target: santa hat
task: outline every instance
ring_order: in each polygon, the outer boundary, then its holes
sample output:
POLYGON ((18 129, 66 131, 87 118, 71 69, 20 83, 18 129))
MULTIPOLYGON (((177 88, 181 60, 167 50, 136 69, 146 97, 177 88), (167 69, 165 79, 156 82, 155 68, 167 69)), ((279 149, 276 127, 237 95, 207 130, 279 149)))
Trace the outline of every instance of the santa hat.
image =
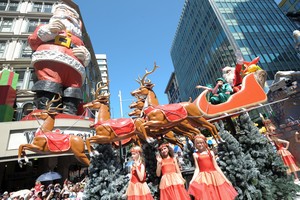
POLYGON ((54 6, 54 10, 56 10, 58 8, 64 8, 70 10, 78 19, 79 17, 79 15, 77 11, 69 6, 65 4, 60 3, 54 6))

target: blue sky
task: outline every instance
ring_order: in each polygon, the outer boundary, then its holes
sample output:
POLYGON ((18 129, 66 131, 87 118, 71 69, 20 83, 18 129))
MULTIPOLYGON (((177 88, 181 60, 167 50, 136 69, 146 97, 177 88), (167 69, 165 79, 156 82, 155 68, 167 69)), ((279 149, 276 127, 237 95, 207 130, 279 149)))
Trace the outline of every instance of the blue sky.
POLYGON ((152 74, 148 76, 155 85, 154 90, 158 97, 160 104, 168 104, 167 96, 164 93, 167 84, 171 74, 174 70, 170 54, 170 50, 180 18, 182 10, 184 4, 184 0, 153 0, 149 1, 133 0, 122 1, 120 0, 94 0, 90 1, 82 0, 73 0, 78 5, 93 46, 95 53, 106 54, 107 56, 109 73, 111 96, 112 118, 120 118, 120 103, 118 95, 119 89, 122 94, 123 115, 127 118, 130 111, 129 106, 131 102, 135 100, 129 93, 140 86, 136 81, 137 78, 145 73, 145 69, 152 70, 155 60, 159 68, 152 74))

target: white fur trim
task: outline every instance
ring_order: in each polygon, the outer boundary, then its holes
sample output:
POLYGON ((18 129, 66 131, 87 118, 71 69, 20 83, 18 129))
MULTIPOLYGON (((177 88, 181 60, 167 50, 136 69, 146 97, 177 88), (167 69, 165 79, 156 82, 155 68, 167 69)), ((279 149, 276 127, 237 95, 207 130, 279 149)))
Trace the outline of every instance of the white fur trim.
POLYGON ((47 50, 43 50, 41 51, 37 51, 32 54, 32 65, 39 61, 44 61, 46 60, 59 62, 68 65, 73 68, 81 74, 83 84, 86 75, 85 71, 85 67, 77 60, 70 56, 64 53, 58 52, 60 51, 47 50))

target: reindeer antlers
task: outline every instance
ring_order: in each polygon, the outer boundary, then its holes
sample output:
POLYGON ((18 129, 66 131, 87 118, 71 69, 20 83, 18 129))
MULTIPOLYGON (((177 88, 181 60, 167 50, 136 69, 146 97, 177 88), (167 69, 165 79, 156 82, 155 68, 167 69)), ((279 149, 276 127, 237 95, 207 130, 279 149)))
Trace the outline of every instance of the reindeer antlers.
POLYGON ((57 110, 61 110, 63 109, 59 108, 62 104, 61 103, 55 107, 51 107, 52 104, 56 102, 60 101, 61 97, 62 98, 60 94, 58 94, 58 98, 56 100, 54 95, 52 99, 49 103, 47 99, 46 104, 46 109, 49 113, 51 109, 57 110))
POLYGON ((156 62, 154 62, 154 67, 152 71, 147 71, 147 70, 146 68, 146 72, 142 79, 139 77, 138 76, 138 80, 135 80, 139 83, 140 83, 141 86, 144 86, 145 85, 145 81, 147 76, 155 71, 159 66, 156 65, 156 62))
POLYGON ((108 79, 107 83, 101 86, 101 84, 104 82, 100 81, 96 84, 96 91, 92 93, 94 93, 95 100, 96 99, 100 98, 100 94, 99 93, 101 90, 102 89, 108 86, 109 82, 109 81, 108 79))

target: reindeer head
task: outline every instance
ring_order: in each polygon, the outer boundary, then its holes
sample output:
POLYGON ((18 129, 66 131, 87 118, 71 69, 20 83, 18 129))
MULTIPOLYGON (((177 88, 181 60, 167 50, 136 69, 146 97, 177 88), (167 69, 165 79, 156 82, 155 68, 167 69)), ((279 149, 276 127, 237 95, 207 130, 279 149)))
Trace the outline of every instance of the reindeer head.
POLYGON ((138 80, 136 80, 140 85, 141 86, 137 89, 131 92, 131 95, 136 97, 139 98, 140 96, 144 96, 148 94, 149 90, 153 90, 151 89, 155 86, 152 82, 151 84, 151 80, 146 78, 149 74, 153 73, 158 67, 156 64, 157 63, 154 63, 154 67, 152 71, 148 72, 146 69, 146 72, 144 76, 142 78, 138 77, 138 80))
POLYGON ((129 107, 131 109, 135 108, 142 109, 144 107, 145 99, 143 98, 138 98, 138 100, 137 101, 130 104, 129 107))
POLYGON ((135 117, 133 116, 139 117, 141 115, 142 111, 139 109, 135 109, 131 112, 127 114, 131 117, 135 117))
POLYGON ((34 116, 40 119, 44 120, 48 118, 50 116, 52 118, 53 118, 59 113, 57 112, 64 109, 59 107, 62 105, 61 103, 55 107, 51 107, 53 103, 60 101, 61 97, 62 99, 61 95, 58 95, 58 97, 56 100, 54 95, 53 99, 49 102, 47 100, 46 105, 46 109, 40 112, 33 113, 32 116, 34 116))
POLYGON ((110 93, 105 92, 101 92, 101 89, 106 88, 104 87, 108 86, 108 83, 101 86, 101 83, 103 82, 98 82, 96 86, 96 92, 95 90, 94 95, 95 99, 91 102, 87 103, 88 104, 83 105, 83 108, 98 109, 100 109, 101 105, 109 105, 109 101, 110 93))

